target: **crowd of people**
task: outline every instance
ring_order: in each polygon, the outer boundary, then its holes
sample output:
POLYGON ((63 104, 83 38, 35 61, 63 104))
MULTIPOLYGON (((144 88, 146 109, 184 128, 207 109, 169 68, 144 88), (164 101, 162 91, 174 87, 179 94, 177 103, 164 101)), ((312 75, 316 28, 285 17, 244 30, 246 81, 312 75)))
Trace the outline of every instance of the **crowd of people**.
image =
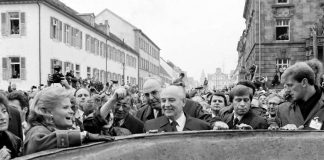
POLYGON ((323 130, 324 112, 324 100, 323 89, 321 85, 322 65, 317 59, 305 62, 298 62, 287 68, 281 76, 281 80, 285 88, 281 90, 273 90, 261 87, 257 88, 254 83, 248 80, 238 82, 235 86, 221 91, 207 89, 208 82, 201 87, 186 91, 183 74, 170 85, 163 87, 157 78, 148 78, 145 82, 141 91, 136 86, 119 84, 114 81, 102 87, 94 87, 89 83, 85 85, 73 85, 66 79, 59 80, 60 86, 50 85, 46 87, 34 87, 29 92, 18 90, 14 84, 10 84, 9 89, 0 91, 0 160, 5 160, 50 149, 78 146, 86 143, 100 141, 113 141, 115 136, 121 136, 142 133, 175 132, 203 130, 255 130, 259 129, 278 130, 323 130))

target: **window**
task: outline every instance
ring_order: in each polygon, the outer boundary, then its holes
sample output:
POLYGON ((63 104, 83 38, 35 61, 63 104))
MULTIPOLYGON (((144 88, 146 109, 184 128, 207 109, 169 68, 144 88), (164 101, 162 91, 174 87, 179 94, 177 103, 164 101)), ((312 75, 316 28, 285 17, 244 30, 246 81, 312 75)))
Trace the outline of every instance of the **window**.
POLYGON ((12 35, 16 35, 14 34, 19 35, 20 33, 20 19, 19 12, 9 12, 8 15, 9 13, 9 17, 10 33, 12 35))
POLYGON ((26 61, 25 57, 6 57, 2 58, 2 60, 3 76, 3 80, 15 79, 19 79, 24 80, 26 79, 26 61))
POLYGON ((50 29, 50 38, 55 40, 62 41, 62 22, 57 19, 53 17, 51 17, 50 22, 51 20, 50 24, 51 22, 50 29))
POLYGON ((91 50, 91 36, 87 34, 86 35, 86 49, 85 47, 86 51, 90 52, 91 50))
POLYGON ((70 25, 66 24, 64 24, 64 43, 65 43, 72 46, 72 29, 70 25))
POLYGON ((102 42, 100 42, 100 56, 104 57, 104 43, 102 42))
POLYGON ((95 55, 95 38, 91 37, 91 46, 90 44, 91 53, 94 53, 95 55))
POLYGON ((280 20, 276 20, 276 40, 289 40, 289 19, 278 19, 280 20))
POLYGON ((67 74, 65 73, 72 71, 70 70, 74 70, 74 67, 72 63, 68 62, 64 62, 64 66, 63 71, 62 71, 65 76, 67 74))
POLYGON ((287 4, 288 2, 288 0, 278 0, 277 3, 283 4, 287 4))
POLYGON ((289 59, 277 59, 276 62, 277 69, 280 69, 278 70, 282 69, 283 71, 287 68, 289 67, 289 59))
POLYGON ((91 67, 87 67, 87 78, 91 78, 91 67))
POLYGON ((100 45, 98 40, 96 38, 94 39, 95 47, 95 52, 94 50, 95 55, 99 55, 99 45, 100 45))
POLYGON ((79 78, 81 77, 80 72, 80 65, 76 64, 75 71, 76 77, 79 78))
POLYGON ((82 32, 75 28, 72 28, 72 44, 73 46, 78 48, 81 49, 82 49, 82 32))
POLYGON ((112 57, 112 48, 109 44, 107 47, 108 55, 108 59, 110 59, 111 61, 112 57))

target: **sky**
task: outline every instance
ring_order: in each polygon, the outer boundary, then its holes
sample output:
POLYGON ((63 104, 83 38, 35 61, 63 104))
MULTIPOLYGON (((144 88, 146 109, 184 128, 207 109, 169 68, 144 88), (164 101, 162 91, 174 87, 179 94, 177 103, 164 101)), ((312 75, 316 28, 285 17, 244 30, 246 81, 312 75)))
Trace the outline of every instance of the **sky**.
POLYGON ((143 31, 154 43, 158 45, 161 50, 160 55, 164 60, 169 60, 186 72, 190 76, 195 78, 195 80, 199 80, 203 69, 205 73, 215 73, 217 67, 223 68, 224 73, 228 73, 236 68, 238 56, 237 44, 242 33, 245 28, 245 22, 243 15, 245 0, 226 0, 222 1, 218 0, 81 0, 60 0, 65 4, 80 13, 93 13, 96 15, 107 8, 143 31))

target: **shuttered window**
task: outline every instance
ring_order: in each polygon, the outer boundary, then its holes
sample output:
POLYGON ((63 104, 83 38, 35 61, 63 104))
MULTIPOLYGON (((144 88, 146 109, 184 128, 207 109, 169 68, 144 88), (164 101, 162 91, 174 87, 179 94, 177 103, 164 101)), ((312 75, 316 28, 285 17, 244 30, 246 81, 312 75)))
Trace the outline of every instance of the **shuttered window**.
POLYGON ((4 12, 2 13, 1 14, 1 35, 3 36, 18 35, 22 36, 26 36, 26 17, 25 12, 4 12))
POLYGON ((61 42, 62 40, 62 22, 57 19, 53 17, 51 17, 50 20, 50 38, 61 42))
POLYGON ((3 80, 16 79, 26 80, 26 58, 24 57, 3 57, 2 60, 2 68, 3 72, 2 77, 3 80))

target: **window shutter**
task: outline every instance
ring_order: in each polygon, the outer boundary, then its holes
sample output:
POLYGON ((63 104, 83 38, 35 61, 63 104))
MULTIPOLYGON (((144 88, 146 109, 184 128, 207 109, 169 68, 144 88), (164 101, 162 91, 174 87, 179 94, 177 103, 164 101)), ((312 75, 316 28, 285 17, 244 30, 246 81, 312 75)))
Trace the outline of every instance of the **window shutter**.
POLYGON ((79 35, 79 48, 82 49, 82 42, 83 44, 82 39, 82 32, 80 30, 79 35))
POLYGON ((62 22, 60 21, 58 21, 58 30, 57 28, 58 32, 57 30, 59 41, 62 42, 62 22))
POLYGON ((21 19, 21 36, 26 36, 26 23, 25 12, 21 12, 20 14, 21 18, 20 21, 21 19))
POLYGON ((64 62, 64 71, 63 69, 62 73, 66 73, 67 71, 68 62, 64 62))
POLYGON ((7 13, 1 13, 1 28, 2 36, 8 36, 8 30, 7 17, 7 13))
POLYGON ((20 76, 21 80, 26 80, 26 58, 25 57, 21 57, 21 67, 20 76))
POLYGON ((54 33, 53 28, 53 17, 50 17, 50 38, 53 39, 53 31, 54 33))
POLYGON ((63 29, 64 27, 63 37, 63 43, 66 43, 66 38, 67 40, 66 33, 66 24, 65 23, 63 29))
POLYGON ((54 65, 54 59, 49 60, 51 61, 50 66, 51 64, 50 73, 53 74, 54 73, 54 69, 53 71, 54 65))
POLYGON ((8 58, 2 58, 2 76, 3 80, 9 80, 8 73, 8 65, 9 61, 8 63, 8 58))

